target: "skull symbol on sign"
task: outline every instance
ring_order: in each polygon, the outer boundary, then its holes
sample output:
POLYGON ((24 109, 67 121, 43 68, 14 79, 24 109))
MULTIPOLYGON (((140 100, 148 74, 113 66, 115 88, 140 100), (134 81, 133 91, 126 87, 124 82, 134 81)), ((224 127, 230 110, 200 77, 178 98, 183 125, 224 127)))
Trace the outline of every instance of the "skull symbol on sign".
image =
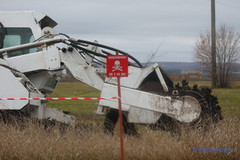
POLYGON ((120 61, 118 61, 118 60, 114 62, 113 71, 112 69, 113 72, 118 70, 121 71, 122 71, 122 67, 120 61))

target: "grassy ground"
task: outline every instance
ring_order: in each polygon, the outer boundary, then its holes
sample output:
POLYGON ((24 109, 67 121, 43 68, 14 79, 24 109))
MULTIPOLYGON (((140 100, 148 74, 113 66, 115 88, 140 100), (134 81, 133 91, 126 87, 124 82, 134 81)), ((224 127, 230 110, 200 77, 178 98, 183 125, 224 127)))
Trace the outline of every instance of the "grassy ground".
MULTIPOLYGON (((69 111, 72 113, 71 114, 75 115, 77 119, 76 119, 78 123, 84 124, 89 123, 102 123, 104 118, 105 117, 97 115, 93 112, 95 112, 97 108, 98 100, 81 100, 83 101, 75 100, 67 100, 63 101, 49 101, 49 105, 50 107, 59 108, 63 110, 69 111)), ((51 94, 50 97, 90 97, 88 98, 95 97, 100 97, 100 92, 96 89, 92 88, 85 84, 80 82, 63 82, 58 85, 54 93, 51 94)))
MULTIPOLYGON (((80 82, 62 82, 64 83, 60 83, 56 89, 55 92, 50 95, 52 97, 98 97, 100 96, 100 92, 99 91, 84 84, 80 82)), ((77 115, 81 115, 92 114, 93 110, 96 109, 97 103, 97 101, 95 100, 75 101, 71 100, 73 101, 50 101, 49 104, 51 107, 55 107, 60 108, 64 110, 70 111, 73 114, 77 115)))
MULTIPOLYGON (((60 133, 57 126, 50 131, 46 131, 40 126, 35 125, 28 121, 20 125, 5 124, 0 122, 1 129, 0 136, 0 159, 85 159, 103 159, 105 160, 120 159, 119 139, 118 134, 118 127, 115 132, 115 136, 108 136, 103 133, 102 129, 103 117, 93 113, 96 109, 97 105, 97 101, 50 101, 49 104, 52 107, 58 107, 71 112, 77 117, 77 123, 88 127, 81 127, 76 130, 70 129, 64 133, 60 133)), ((170 133, 157 130, 151 130, 147 127, 142 126, 138 126, 138 130, 141 136, 141 138, 125 137, 124 141, 125 145, 125 159, 137 160, 142 159, 146 160, 149 159, 161 160, 170 159, 176 160, 181 159, 187 160, 195 159, 199 160, 212 159, 220 160, 231 159, 240 159, 240 102, 240 84, 236 83, 233 89, 217 89, 213 91, 213 94, 218 96, 219 102, 222 107, 223 114, 225 119, 216 126, 206 132, 195 131, 186 129, 183 129, 183 133, 181 137, 172 137, 170 133), (233 149, 233 152, 196 152, 196 148, 220 149, 222 148, 229 149, 233 149)), ((85 85, 79 82, 65 82, 59 84, 55 92, 49 96, 54 97, 99 97, 100 93, 96 90, 85 85)), ((190 82, 192 84, 197 83, 201 86, 208 86, 209 82, 190 82)))

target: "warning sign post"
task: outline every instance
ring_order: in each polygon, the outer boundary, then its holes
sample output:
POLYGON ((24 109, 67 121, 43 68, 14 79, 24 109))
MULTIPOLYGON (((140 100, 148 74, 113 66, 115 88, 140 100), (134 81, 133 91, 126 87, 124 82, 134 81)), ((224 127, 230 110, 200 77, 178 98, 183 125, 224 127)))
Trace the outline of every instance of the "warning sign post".
POLYGON ((121 97, 121 90, 120 77, 127 77, 128 75, 128 55, 118 55, 118 52, 116 52, 116 55, 108 55, 107 58, 107 65, 106 67, 107 71, 106 76, 109 77, 117 77, 118 95, 119 112, 120 136, 120 140, 121 156, 121 160, 124 160, 124 145, 123 128, 122 112, 121 97))

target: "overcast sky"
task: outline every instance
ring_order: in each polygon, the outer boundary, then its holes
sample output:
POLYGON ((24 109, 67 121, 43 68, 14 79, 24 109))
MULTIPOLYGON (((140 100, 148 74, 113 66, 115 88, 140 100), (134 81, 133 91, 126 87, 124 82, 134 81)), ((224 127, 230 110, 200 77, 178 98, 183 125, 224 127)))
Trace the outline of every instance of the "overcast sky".
MULTIPOLYGON (((0 10, 35 10, 46 14, 57 22, 56 32, 60 32, 68 34, 75 38, 85 39, 91 41, 98 40, 98 42, 121 49, 131 54, 141 61, 147 61, 151 54, 158 50, 157 54, 153 61, 159 61, 190 62, 195 60, 193 58, 195 42, 201 32, 210 31, 210 0, 0 0, 0 10)), ((217 28, 221 24, 226 24, 232 27, 238 32, 240 32, 240 0, 216 0, 216 14, 217 28)))

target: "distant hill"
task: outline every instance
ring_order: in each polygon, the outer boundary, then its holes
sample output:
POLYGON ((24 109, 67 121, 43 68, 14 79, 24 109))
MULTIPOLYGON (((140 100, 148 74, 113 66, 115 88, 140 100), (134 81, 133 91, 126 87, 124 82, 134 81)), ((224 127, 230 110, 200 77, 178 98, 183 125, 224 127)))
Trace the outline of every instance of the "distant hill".
MULTIPOLYGON (((148 66, 154 64, 154 63, 158 63, 163 69, 171 75, 173 75, 177 76, 189 74, 193 73, 197 73, 201 75, 201 78, 209 78, 209 72, 204 71, 202 67, 199 63, 195 62, 153 62, 146 64, 147 63, 143 63, 144 66, 148 66)), ((240 63, 236 63, 234 68, 233 71, 233 79, 235 79, 239 80, 240 78, 240 63)))
POLYGON ((201 65, 199 63, 195 62, 153 62, 146 64, 147 63, 143 63, 144 66, 148 65, 152 65, 153 64, 158 63, 163 69, 171 74, 178 75, 185 74, 191 72, 199 72, 199 71, 201 67, 201 65))

